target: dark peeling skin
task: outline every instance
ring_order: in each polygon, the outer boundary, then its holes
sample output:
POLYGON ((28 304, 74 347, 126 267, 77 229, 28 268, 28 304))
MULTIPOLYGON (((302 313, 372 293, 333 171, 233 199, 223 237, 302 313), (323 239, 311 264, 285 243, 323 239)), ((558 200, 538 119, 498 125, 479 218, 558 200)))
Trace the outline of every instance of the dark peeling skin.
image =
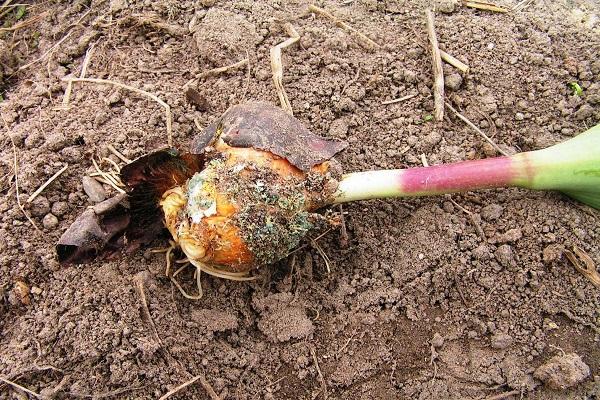
POLYGON ((85 210, 62 235, 56 247, 60 264, 77 264, 90 262, 99 255, 109 257, 123 246, 122 234, 130 223, 129 211, 126 196, 118 195, 85 210))
POLYGON ((287 160, 293 165, 303 171, 308 172, 312 167, 330 159, 336 154, 347 147, 347 143, 322 138, 309 131, 302 123, 279 108, 263 102, 250 102, 245 104, 234 106, 224 113, 222 117, 210 125, 192 141, 191 152, 197 154, 219 136, 228 146, 246 148, 251 147, 257 149, 268 151, 287 160))

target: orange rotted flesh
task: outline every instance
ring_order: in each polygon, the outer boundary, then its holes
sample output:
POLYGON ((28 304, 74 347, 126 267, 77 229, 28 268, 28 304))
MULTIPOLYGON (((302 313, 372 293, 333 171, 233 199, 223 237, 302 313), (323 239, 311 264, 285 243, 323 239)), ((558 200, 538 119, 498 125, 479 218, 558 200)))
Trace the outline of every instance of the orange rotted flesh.
POLYGON ((202 171, 196 174, 184 185, 167 191, 161 201, 167 227, 189 259, 206 267, 224 274, 236 274, 245 273, 256 267, 274 262, 286 256, 301 240, 312 227, 315 216, 311 211, 322 206, 337 185, 337 181, 331 177, 329 161, 313 166, 309 172, 304 172, 283 158, 262 150, 232 147, 220 140, 214 146, 210 161, 202 171))

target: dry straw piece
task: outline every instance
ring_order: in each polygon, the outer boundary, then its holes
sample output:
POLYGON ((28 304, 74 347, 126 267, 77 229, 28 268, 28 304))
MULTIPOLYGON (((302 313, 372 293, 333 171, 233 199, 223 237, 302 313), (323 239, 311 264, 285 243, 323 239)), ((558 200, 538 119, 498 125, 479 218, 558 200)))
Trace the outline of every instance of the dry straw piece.
POLYGON ((297 42, 300 38, 300 36, 291 23, 286 23, 284 26, 286 32, 290 37, 283 42, 271 48, 270 55, 272 74, 272 78, 281 104, 281 108, 289 114, 293 116, 293 111, 288 97, 283 86, 283 67, 281 57, 281 51, 297 42))
MULTIPOLYGON (((95 43, 91 44, 86 53, 82 66, 79 78, 85 78, 87 71, 88 66, 95 47, 95 43)), ((66 109, 70 101, 70 97, 72 92, 73 81, 69 81, 62 101, 62 107, 66 109)))
POLYGON ((431 46, 434 81, 433 91, 434 95, 435 119, 442 122, 444 114, 444 79, 441 58, 439 47, 434 25, 434 16, 432 11, 428 9, 426 12, 427 27, 428 35, 431 46))
POLYGON ((472 0, 468 1, 463 1, 462 4, 467 7, 483 10, 495 12, 504 13, 508 12, 508 10, 491 3, 485 1, 477 0, 472 0))
POLYGON ((383 105, 387 105, 394 104, 408 100, 417 96, 419 94, 413 93, 399 98, 387 101, 382 102, 381 104, 383 105))
POLYGON ((440 55, 442 60, 458 69, 464 74, 468 74, 470 69, 468 65, 467 65, 448 53, 440 49, 440 55))

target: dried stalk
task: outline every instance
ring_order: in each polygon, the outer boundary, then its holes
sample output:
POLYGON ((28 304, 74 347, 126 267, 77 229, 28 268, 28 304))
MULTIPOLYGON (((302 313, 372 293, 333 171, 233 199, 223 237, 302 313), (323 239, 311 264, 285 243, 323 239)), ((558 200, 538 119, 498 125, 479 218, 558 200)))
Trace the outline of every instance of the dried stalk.
POLYGON ((428 35, 431 46, 434 81, 434 88, 433 86, 434 99, 435 117, 437 121, 442 121, 444 114, 444 79, 441 58, 438 41, 436 36, 434 24, 434 17, 431 10, 427 9, 426 11, 427 27, 428 35))
POLYGON ((283 42, 271 48, 270 55, 272 74, 273 81, 281 104, 281 108, 289 114, 293 115, 292 107, 284 88, 282 80, 283 78, 283 67, 281 57, 281 53, 282 49, 286 48, 297 42, 299 40, 300 36, 291 23, 286 23, 284 26, 286 32, 290 37, 283 42))
POLYGON ((463 1, 463 5, 467 7, 483 10, 495 12, 504 13, 508 12, 508 10, 504 8, 498 6, 492 3, 487 2, 478 0, 472 0, 468 1, 463 1))
POLYGON ((449 64, 458 69, 464 74, 468 74, 469 70, 470 70, 469 66, 457 59, 455 57, 440 49, 440 55, 442 60, 449 64))

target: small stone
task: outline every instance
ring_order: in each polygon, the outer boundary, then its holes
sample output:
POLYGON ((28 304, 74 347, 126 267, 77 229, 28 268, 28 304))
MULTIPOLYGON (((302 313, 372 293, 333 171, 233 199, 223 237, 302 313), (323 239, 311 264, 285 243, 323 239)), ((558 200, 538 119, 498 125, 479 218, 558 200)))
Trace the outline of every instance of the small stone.
POLYGON ((588 104, 584 104, 575 112, 574 117, 577 120, 584 120, 594 115, 594 108, 590 105, 588 104))
POLYGON ((513 229, 511 229, 507 231, 503 234, 501 235, 497 238, 497 242, 500 243, 515 242, 522 238, 522 233, 521 229, 517 228, 513 229))
POLYGON ((518 121, 523 121, 525 117, 523 113, 519 112, 518 111, 515 115, 515 119, 518 121))
POLYGON ((495 349, 504 349, 510 346, 513 342, 513 338, 509 335, 505 333, 496 333, 498 334, 494 334, 491 338, 491 347, 495 349))
POLYGON ((440 335, 440 334, 436 332, 433 337, 431 341, 432 346, 435 348, 440 348, 443 346, 444 342, 444 337, 440 335))
POLYGON ((455 11, 456 3, 454 0, 436 0, 435 5, 435 10, 440 12, 443 13, 451 14, 455 11))
POLYGON ((263 81, 268 79, 271 77, 271 73, 269 70, 265 69, 258 69, 255 74, 256 79, 260 81, 263 81))
POLYGON ((47 229, 52 229, 59 225, 58 224, 59 222, 57 217, 50 213, 45 215, 42 221, 43 227, 47 229))
POLYGON ((594 94, 590 94, 587 98, 587 102, 590 104, 595 105, 599 105, 600 103, 600 93, 592 93, 594 94))
POLYGON ((504 267, 506 268, 515 266, 516 264, 514 252, 511 246, 506 244, 501 246, 496 250, 495 255, 496 260, 504 267))
POLYGON ((79 203, 79 197, 78 193, 73 192, 68 195, 68 204, 73 204, 75 205, 79 203))
POLYGON ((434 130, 431 132, 423 139, 421 148, 426 151, 430 150, 439 143, 442 139, 442 137, 440 133, 434 130))
POLYGON ((329 128, 329 136, 335 138, 342 139, 346 138, 349 128, 349 122, 347 118, 341 118, 334 120, 331 124, 329 128))
POLYGON ((46 215, 46 214, 50 212, 50 204, 47 198, 43 196, 38 196, 32 201, 30 210, 31 214, 36 217, 42 217, 46 215))
POLYGON ((113 105, 118 103, 121 102, 122 99, 121 94, 119 90, 117 90, 104 99, 105 103, 108 105, 113 105))
POLYGON ((118 13, 119 12, 123 10, 127 7, 127 1, 125 0, 111 0, 109 4, 109 9, 112 14, 118 13))
POLYGON ((563 390, 576 385, 591 375, 589 366, 584 363, 580 356, 574 353, 569 354, 559 355, 554 357, 536 369, 534 373, 535 378, 543 382, 552 389, 563 390))
POLYGON ((557 260, 561 257, 564 250, 563 246, 559 244, 552 244, 543 249, 543 259, 544 263, 549 264, 557 260))
POLYGON ((455 73, 448 75, 445 79, 445 86, 448 90, 453 91, 457 91, 460 87, 462 85, 463 79, 461 75, 457 73, 455 73))
POLYGON ((451 202, 447 201, 443 203, 443 210, 447 213, 453 213, 455 209, 454 210, 454 206, 451 202))
POLYGON ((206 111, 210 108, 210 104, 207 98, 197 90, 192 87, 188 87, 185 91, 185 95, 186 99, 190 104, 194 105, 197 110, 202 112, 206 111))
POLYGON ((481 216, 485 221, 495 220, 499 219, 501 216, 503 211, 503 207, 497 204, 492 204, 485 206, 481 211, 481 216))
POLYGON ((39 295, 43 292, 42 289, 36 286, 33 286, 31 289, 31 293, 34 295, 39 295))
POLYGON ((406 69, 406 70, 403 71, 404 79, 407 83, 415 83, 418 81, 417 74, 417 73, 411 70, 406 69))
POLYGON ((106 123, 110 118, 110 114, 105 110, 100 110, 96 115, 94 119, 94 127, 98 127, 106 123))
POLYGON ((53 214, 58 217, 63 215, 67 213, 69 209, 68 203, 61 201, 52 204, 52 214, 53 214))
POLYGON ((472 250, 471 255, 477 260, 488 260, 491 258, 491 254, 489 249, 487 245, 486 244, 482 244, 472 250))
POLYGON ((106 198, 106 194, 104 189, 102 185, 97 181, 91 177, 85 175, 82 180, 83 188, 85 192, 91 201, 96 203, 104 201, 106 198))
POLYGON ((559 329, 559 327, 556 323, 552 321, 548 321, 548 323, 546 325, 547 330, 555 330, 559 329))

